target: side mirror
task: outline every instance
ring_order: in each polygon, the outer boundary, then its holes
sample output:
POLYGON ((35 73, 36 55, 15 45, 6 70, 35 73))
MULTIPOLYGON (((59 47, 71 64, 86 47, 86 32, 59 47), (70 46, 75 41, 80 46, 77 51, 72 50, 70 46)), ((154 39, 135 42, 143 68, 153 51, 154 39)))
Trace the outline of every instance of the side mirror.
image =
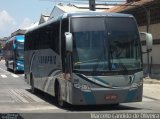
POLYGON ((152 47, 153 41, 152 34, 144 32, 142 32, 141 31, 140 36, 141 41, 146 41, 146 51, 148 52, 152 51, 152 47))
POLYGON ((73 42, 72 33, 68 32, 65 32, 65 36, 66 46, 66 51, 68 52, 72 52, 73 50, 73 42))

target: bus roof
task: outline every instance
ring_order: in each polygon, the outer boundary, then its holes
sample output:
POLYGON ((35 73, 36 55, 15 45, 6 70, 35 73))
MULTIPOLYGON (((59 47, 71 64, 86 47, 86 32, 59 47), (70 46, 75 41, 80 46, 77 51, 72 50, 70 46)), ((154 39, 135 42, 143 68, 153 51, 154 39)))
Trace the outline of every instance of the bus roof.
POLYGON ((69 13, 65 13, 60 17, 57 19, 51 19, 46 22, 35 27, 27 31, 26 34, 42 27, 52 23, 61 20, 59 19, 63 19, 71 17, 104 17, 104 16, 108 17, 106 16, 111 17, 133 17, 133 15, 129 14, 115 13, 101 12, 90 11, 88 12, 77 12, 69 13))
POLYGON ((133 17, 133 16, 129 14, 115 13, 101 12, 90 11, 88 12, 80 12, 66 13, 62 16, 65 17, 91 17, 100 16, 98 17, 102 16, 106 16, 107 17, 108 16, 109 17, 113 16, 111 17, 133 17))

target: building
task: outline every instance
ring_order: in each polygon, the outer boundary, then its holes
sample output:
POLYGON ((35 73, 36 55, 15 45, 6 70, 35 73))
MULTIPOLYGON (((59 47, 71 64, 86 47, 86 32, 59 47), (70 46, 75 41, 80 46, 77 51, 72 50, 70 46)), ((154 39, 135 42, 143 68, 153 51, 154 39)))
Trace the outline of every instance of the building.
POLYGON ((0 61, 2 59, 3 55, 3 47, 4 47, 6 42, 8 39, 8 37, 3 37, 5 38, 0 38, 0 61))
POLYGON ((49 15, 45 14, 41 14, 39 22, 39 24, 41 24, 47 21, 49 17, 49 15))
MULTIPOLYGON (((137 23, 139 27, 139 31, 142 32, 148 32, 152 34, 153 36, 153 48, 151 54, 150 52, 149 61, 150 65, 149 68, 149 72, 151 75, 152 76, 158 76, 160 79, 160 53, 159 55, 160 47, 160 0, 127 0, 127 2, 123 4, 119 5, 117 5, 114 7, 108 10, 105 11, 110 12, 115 12, 128 13, 134 15, 137 21, 137 23)), ((144 67, 144 73, 148 73, 147 64, 147 55, 145 54, 143 55, 144 67)), ((145 41, 141 41, 142 43, 142 48, 144 52, 145 50, 145 41)))
POLYGON ((16 35, 24 35, 26 31, 25 29, 19 29, 15 31, 16 32, 11 33, 11 37, 15 36, 16 35))
MULTIPOLYGON (((89 6, 90 5, 81 4, 77 5, 79 4, 76 5, 72 4, 65 5, 61 3, 57 5, 53 8, 53 9, 50 15, 49 19, 54 19, 52 18, 56 19, 63 14, 69 12, 83 12, 90 11, 89 6)), ((104 11, 104 10, 112 8, 112 6, 100 5, 96 5, 95 7, 95 11, 104 11)))
MULTIPOLYGON (((0 38, 0 46, 2 46, 2 48, 3 48, 7 40, 8 40, 12 37, 16 35, 25 35, 25 34, 27 31, 28 30, 33 28, 37 26, 38 26, 39 22, 37 22, 32 24, 28 27, 24 28, 22 28, 17 30, 12 33, 11 34, 9 37, 0 38)), ((1 47, 0 49, 1 51, 1 47)))
POLYGON ((7 37, 3 37, 5 38, 0 38, 0 48, 1 46, 0 51, 2 47, 3 48, 7 39, 9 38, 7 37))
MULTIPOLYGON (((15 36, 16 35, 25 35, 25 34, 28 30, 33 28, 37 26, 38 26, 38 25, 40 22, 41 21, 42 22, 41 18, 39 22, 33 23, 29 26, 24 28, 19 29, 15 31, 12 33, 11 32, 11 37, 15 36)), ((45 22, 44 20, 43 22, 45 22)))

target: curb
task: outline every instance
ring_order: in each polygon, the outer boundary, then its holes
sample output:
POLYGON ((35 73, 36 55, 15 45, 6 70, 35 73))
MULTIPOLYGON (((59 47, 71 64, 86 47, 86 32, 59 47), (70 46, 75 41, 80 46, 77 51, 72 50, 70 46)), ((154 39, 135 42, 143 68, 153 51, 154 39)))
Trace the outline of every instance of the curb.
POLYGON ((152 79, 143 79, 144 84, 160 84, 160 80, 152 79))

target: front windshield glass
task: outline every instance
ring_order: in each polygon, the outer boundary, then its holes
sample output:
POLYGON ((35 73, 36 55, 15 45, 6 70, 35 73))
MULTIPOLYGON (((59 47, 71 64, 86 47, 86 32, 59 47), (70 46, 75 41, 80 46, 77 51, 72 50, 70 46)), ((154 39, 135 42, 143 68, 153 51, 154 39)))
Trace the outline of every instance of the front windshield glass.
POLYGON ((108 70, 108 52, 106 46, 107 38, 106 40, 105 33, 105 18, 90 18, 92 19, 86 18, 79 18, 77 19, 73 19, 72 22, 73 37, 74 41, 73 53, 74 69, 79 70, 91 71, 95 68, 99 70, 108 70))
POLYGON ((16 52, 17 56, 16 54, 17 57, 16 58, 20 60, 23 60, 24 58, 24 43, 22 42, 17 42, 17 47, 16 51, 18 52, 16 52))
POLYGON ((94 70, 101 71, 116 71, 140 69, 142 64, 141 63, 141 52, 140 47, 139 36, 137 28, 133 18, 73 18, 72 21, 71 29, 73 34, 73 40, 74 44, 73 49, 73 66, 74 70, 85 71, 96 71, 94 70))
POLYGON ((141 68, 142 64, 141 57, 140 43, 139 38, 139 34, 135 23, 133 19, 131 18, 108 18, 107 20, 108 26, 107 24, 108 29, 109 47, 110 68, 112 70, 122 70, 120 69, 128 70, 137 69, 141 68))

